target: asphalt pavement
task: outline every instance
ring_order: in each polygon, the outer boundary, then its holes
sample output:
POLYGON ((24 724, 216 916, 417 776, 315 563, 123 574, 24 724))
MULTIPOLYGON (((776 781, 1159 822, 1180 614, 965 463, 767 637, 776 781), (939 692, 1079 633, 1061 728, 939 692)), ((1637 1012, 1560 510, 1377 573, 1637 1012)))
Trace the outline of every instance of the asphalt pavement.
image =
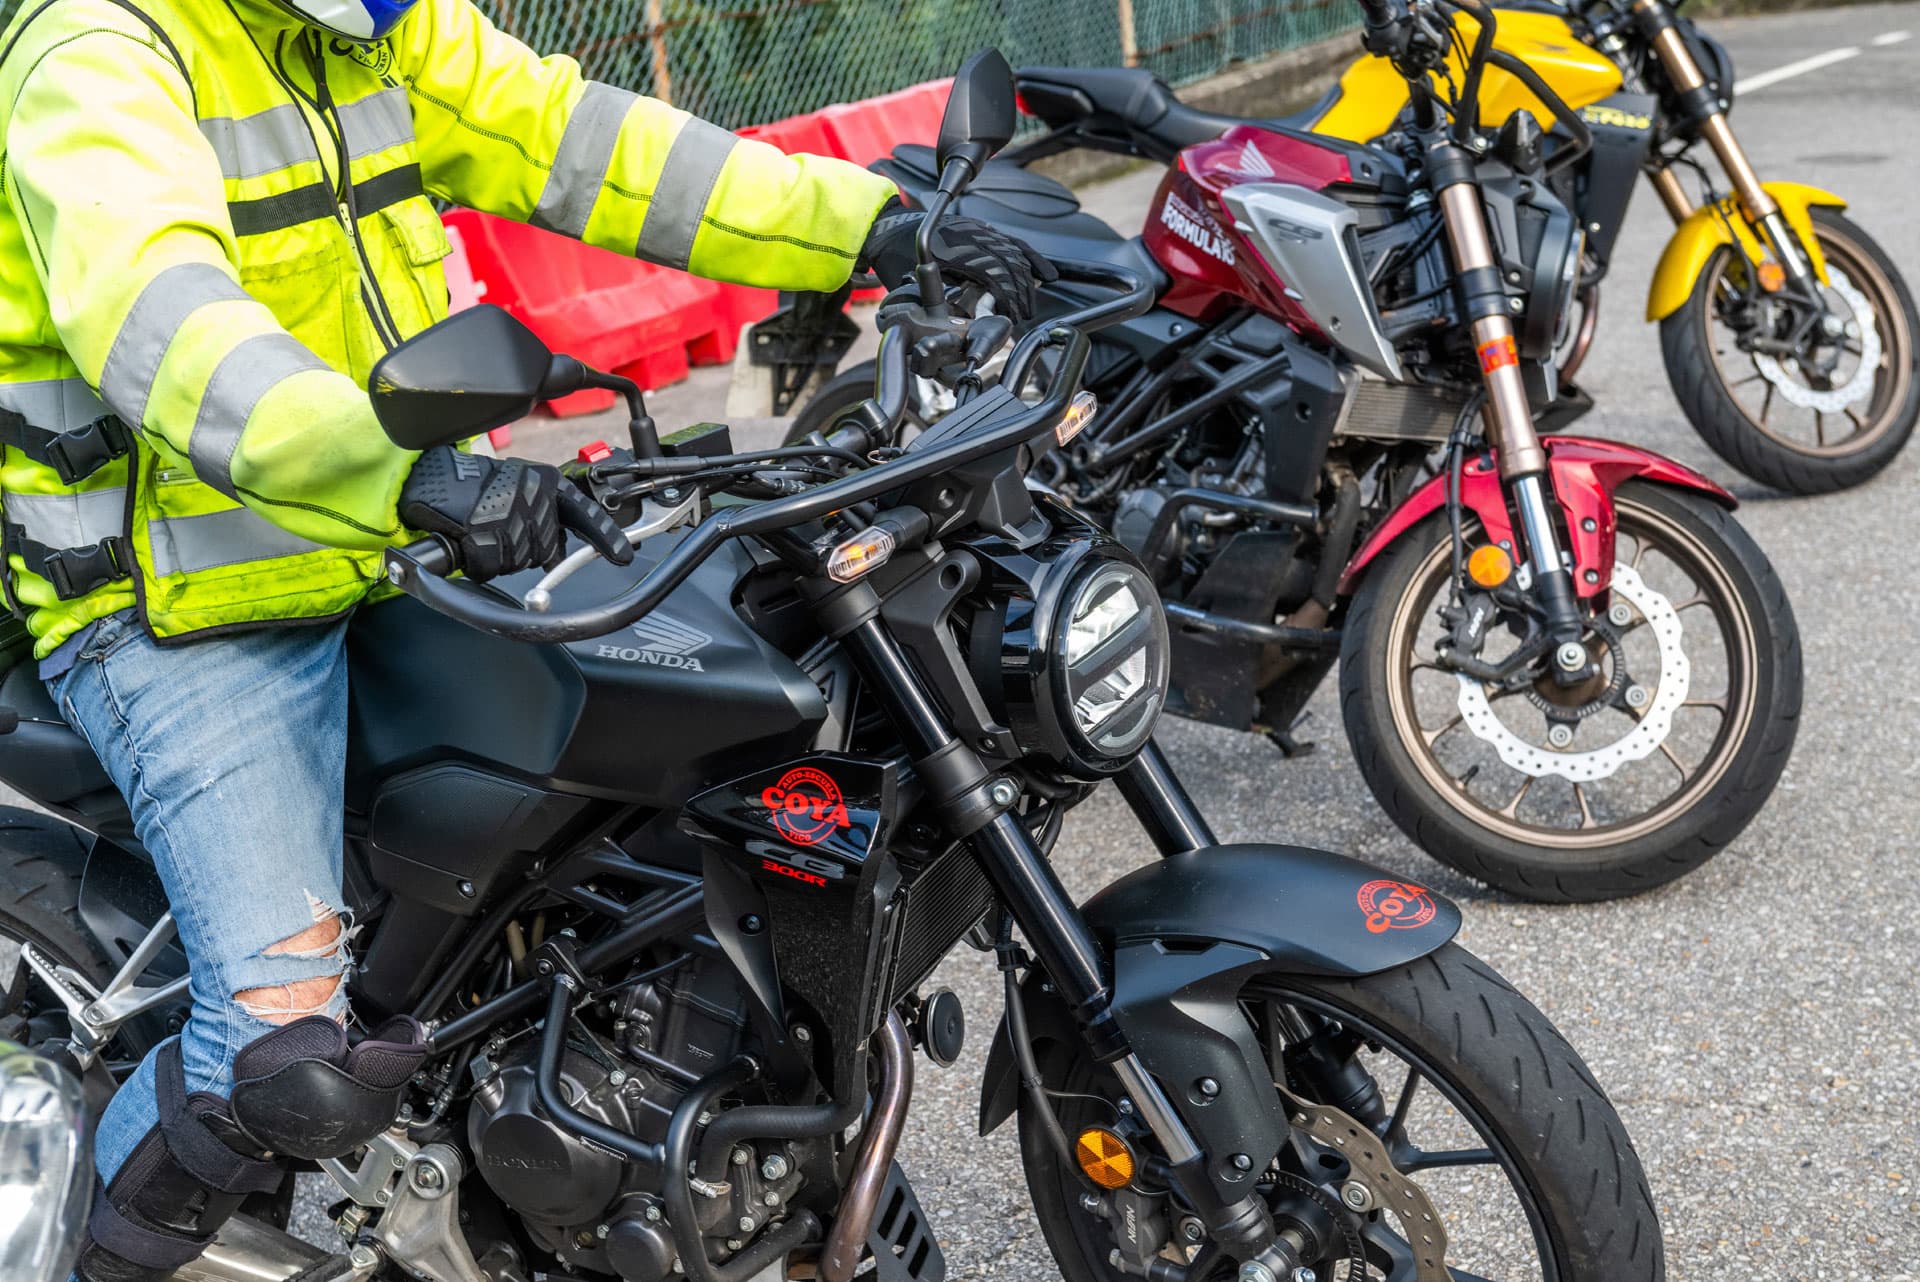
MULTIPOLYGON (((1703 869, 1663 890, 1628 902, 1544 908, 1493 895, 1420 854, 1376 807, 1348 753, 1331 682, 1312 706, 1316 754, 1287 761, 1264 739, 1170 721, 1162 741, 1223 839, 1297 842, 1358 855, 1456 898, 1467 913, 1462 940, 1532 997, 1578 1047, 1623 1114, 1646 1166, 1667 1235, 1670 1277, 1745 1281, 1758 1278, 1915 1282, 1920 1272, 1920 897, 1914 889, 1920 828, 1920 698, 1912 678, 1920 597, 1912 550, 1920 546, 1920 450, 1912 450, 1868 487, 1818 501, 1761 492, 1706 451, 1682 419, 1666 386, 1655 329, 1642 321, 1645 286, 1670 227, 1649 191, 1639 192, 1604 299, 1600 335, 1583 380, 1598 406, 1579 429, 1652 447, 1698 467, 1743 497, 1741 516, 1786 581, 1805 642, 1806 699, 1796 751, 1777 793, 1745 835, 1703 869)), ((1920 5, 1904 3, 1710 22, 1747 81, 1732 119, 1761 174, 1834 189, 1909 275, 1920 281, 1920 189, 1909 144, 1920 140, 1920 5)), ((940 976, 966 999, 972 1031, 966 1056, 946 1071, 922 1062, 903 1160, 946 1247, 950 1278, 1031 1279, 1056 1276, 1028 1202, 1010 1129, 981 1141, 974 1125, 985 1042, 998 1013, 997 978, 982 957, 961 955, 940 976)), ((1084 895, 1153 857, 1125 808, 1108 792, 1074 813, 1055 858, 1071 888, 1084 895)), ((706 371, 653 400, 663 425, 723 415, 725 371, 706 371)), ((1136 230, 1158 175, 1143 170, 1085 192, 1086 205, 1128 231, 1136 230)), ((610 429, 605 419, 522 424, 519 451, 556 458, 610 429)))
MULTIPOLYGON (((1920 1277, 1920 908, 1912 885, 1920 866, 1920 698, 1911 679, 1920 614, 1920 450, 1911 449, 1868 487, 1816 500, 1789 499, 1750 484, 1703 447, 1680 414, 1666 385, 1656 329, 1643 321, 1646 285, 1671 224, 1644 187, 1637 197, 1603 298, 1600 334, 1582 380, 1598 405, 1577 430, 1647 445, 1701 469, 1743 497, 1740 516, 1785 579, 1805 643, 1806 698, 1796 750, 1777 793, 1744 835, 1703 869, 1664 890, 1630 901, 1568 908, 1531 906, 1491 894, 1420 854, 1374 804, 1348 752, 1331 681, 1312 706, 1316 754, 1287 762, 1263 739, 1171 721, 1162 736, 1185 780, 1225 840, 1287 840, 1354 854, 1443 890, 1466 908, 1465 942, 1530 995, 1578 1047, 1622 1112, 1645 1164, 1666 1231, 1670 1276, 1743 1282, 1756 1278, 1909 1281, 1920 1277)), ((1762 177, 1812 183, 1846 197, 1851 215, 1920 283, 1920 183, 1909 144, 1920 143, 1920 4, 1822 10, 1712 22, 1745 82, 1731 118, 1762 177)), ((990 966, 964 955, 943 976, 968 1002, 975 1044, 952 1070, 923 1067, 904 1159, 947 1245, 950 1277, 1028 1280, 1056 1275, 1030 1213, 1012 1137, 974 1138, 981 1047, 999 1008, 990 966)), ((1123 805, 1106 794, 1073 815, 1055 860, 1076 892, 1089 892, 1152 857, 1123 805)), ((1127 231, 1137 230, 1159 175, 1145 169, 1085 191, 1085 205, 1127 231)), ((663 422, 716 416, 724 378, 712 373, 656 399, 663 422)), ((552 450, 570 429, 547 424, 528 433, 525 443, 552 450)))

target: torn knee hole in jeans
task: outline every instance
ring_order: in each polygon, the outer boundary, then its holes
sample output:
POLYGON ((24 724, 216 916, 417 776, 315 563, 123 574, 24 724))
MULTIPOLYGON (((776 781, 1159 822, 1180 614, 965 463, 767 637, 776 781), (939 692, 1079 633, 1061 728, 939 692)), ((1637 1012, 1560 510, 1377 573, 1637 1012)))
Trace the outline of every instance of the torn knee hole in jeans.
POLYGON ((328 963, 320 975, 243 989, 234 994, 235 1001, 248 1015, 279 1025, 310 1015, 323 1014, 345 1021, 344 982, 352 960, 347 946, 354 932, 350 914, 307 892, 313 925, 263 950, 261 956, 328 963))

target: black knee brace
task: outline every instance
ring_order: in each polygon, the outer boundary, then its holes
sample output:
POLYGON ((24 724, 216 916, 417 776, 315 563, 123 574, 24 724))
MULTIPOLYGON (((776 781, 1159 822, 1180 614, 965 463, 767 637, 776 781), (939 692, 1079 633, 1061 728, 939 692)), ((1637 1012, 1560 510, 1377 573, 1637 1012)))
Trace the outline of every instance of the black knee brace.
POLYGON ((198 1256, 249 1193, 274 1191, 284 1174, 278 1157, 325 1158, 341 1156, 372 1139, 395 1120, 404 1086, 425 1060, 424 1036, 417 1022, 400 1016, 350 1050, 344 1030, 329 1018, 314 1016, 280 1027, 244 1047, 233 1064, 236 1082, 230 1101, 206 1092, 186 1093, 178 1041, 166 1046, 156 1062, 156 1089, 161 1120, 141 1141, 104 1191, 97 1193, 78 1270, 88 1282, 159 1282, 198 1256))
POLYGON ((265 1149, 277 1154, 312 1159, 340 1157, 365 1143, 394 1123, 405 1085, 425 1060, 424 1032, 416 1021, 404 1016, 392 1018, 349 1051, 344 1030, 328 1018, 313 1015, 290 1024, 248 1045, 236 1057, 232 1112, 240 1127, 265 1149))

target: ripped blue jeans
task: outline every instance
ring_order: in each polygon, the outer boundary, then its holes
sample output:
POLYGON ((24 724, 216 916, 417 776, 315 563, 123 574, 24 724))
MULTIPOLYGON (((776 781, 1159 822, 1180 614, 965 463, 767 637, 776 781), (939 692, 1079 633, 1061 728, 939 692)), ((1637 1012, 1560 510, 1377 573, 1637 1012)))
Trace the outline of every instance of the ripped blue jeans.
MULTIPOLYGON (((349 918, 342 903, 343 787, 348 711, 344 623, 270 629, 162 648, 128 615, 107 618, 85 643, 71 669, 48 684, 67 721, 86 737, 131 808, 136 833, 156 862, 191 969, 191 1014, 181 1034, 186 1089, 230 1094, 234 1054, 279 1023, 314 1012, 346 1019, 349 918)), ((95 1163, 104 1184, 158 1119, 151 1053, 113 1100, 96 1130, 95 1163)))

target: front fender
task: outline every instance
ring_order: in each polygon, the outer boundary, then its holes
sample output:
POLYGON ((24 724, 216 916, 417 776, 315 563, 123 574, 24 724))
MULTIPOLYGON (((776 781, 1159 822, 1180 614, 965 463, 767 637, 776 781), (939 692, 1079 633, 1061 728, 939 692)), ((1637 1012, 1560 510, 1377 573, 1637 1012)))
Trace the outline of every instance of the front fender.
MULTIPOLYGON (((1731 195, 1712 205, 1697 209, 1678 226, 1662 254, 1651 281, 1646 319, 1656 323, 1679 309, 1689 297, 1712 252, 1737 240, 1749 260, 1758 264, 1763 255, 1763 244, 1731 195)), ((1761 184, 1781 208, 1783 214, 1809 256, 1812 269, 1823 284, 1827 279, 1823 253, 1813 233, 1810 210, 1815 207, 1846 208, 1845 200, 1832 193, 1808 185, 1789 182, 1770 182, 1761 184)))
MULTIPOLYGON (((1555 496, 1565 512, 1577 594, 1589 598, 1607 590, 1611 581, 1616 533, 1613 494, 1624 481, 1637 478, 1699 492, 1732 510, 1738 501, 1723 488, 1691 468, 1657 454, 1617 442, 1573 436, 1543 437, 1555 496)), ((1370 533, 1344 569, 1338 590, 1344 596, 1356 591, 1367 567, 1385 550, 1433 513, 1444 510, 1448 483, 1444 472, 1414 492, 1370 533)), ((1480 519, 1490 541, 1514 549, 1513 520, 1495 461, 1488 455, 1468 460, 1462 470, 1461 497, 1463 506, 1480 519)))
MULTIPOLYGON (((1462 922, 1458 908, 1438 894, 1341 855, 1299 847, 1249 844, 1204 848, 1145 866, 1107 887, 1084 905, 1083 914, 1113 958, 1113 1012, 1132 1049, 1173 1094, 1205 1076, 1222 1084, 1217 1103, 1188 1111, 1208 1154, 1249 1153, 1261 1171, 1286 1131, 1262 1050, 1238 1007, 1238 994, 1254 974, 1364 975, 1389 970, 1431 953, 1452 939, 1462 922)), ((1019 1097, 1018 1071, 1004 1019, 992 1045, 982 1088, 981 1134, 989 1134, 1014 1113, 1019 1097)), ((1030 1033, 1043 1060, 1047 1044, 1074 1045, 1081 1035, 1065 1005, 1036 973, 1022 990, 1030 1033)), ((1211 1172, 1224 1194, 1232 1192, 1227 1170, 1211 1172)))

